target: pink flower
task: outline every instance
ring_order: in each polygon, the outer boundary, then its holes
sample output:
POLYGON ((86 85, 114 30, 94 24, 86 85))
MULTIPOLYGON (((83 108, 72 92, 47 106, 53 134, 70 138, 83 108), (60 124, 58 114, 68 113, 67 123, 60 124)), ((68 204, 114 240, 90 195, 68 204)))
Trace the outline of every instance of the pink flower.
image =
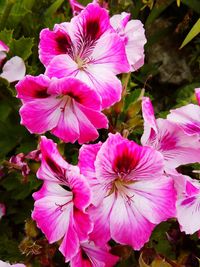
POLYGON ((88 185, 82 175, 80 175, 78 167, 72 166, 63 159, 59 153, 53 141, 49 140, 45 137, 41 137, 41 145, 42 161, 40 169, 38 171, 37 176, 44 181, 42 188, 37 192, 33 194, 35 201, 32 217, 36 221, 38 226, 45 235, 50 243, 55 242, 63 238, 59 249, 65 257, 66 262, 73 258, 79 252, 79 243, 87 241, 89 232, 92 232, 92 224, 88 215, 85 210, 90 205, 90 190, 88 185))
POLYGON ((73 267, 90 267, 94 266, 103 267, 111 267, 115 266, 115 265, 119 259, 118 257, 113 255, 109 253, 108 248, 108 246, 100 247, 95 246, 94 242, 90 241, 86 241, 88 242, 81 243, 80 246, 78 253, 75 256, 70 262, 70 266, 73 267))
POLYGON ((0 68, 2 68, 2 72, 0 75, 0 77, 6 79, 9 83, 20 80, 25 76, 26 68, 23 59, 17 56, 13 57, 4 64, 5 60, 7 55, 5 54, 9 52, 9 47, 0 40, 0 68))
POLYGON ((185 133, 189 135, 200 134, 200 107, 199 105, 189 104, 173 110, 170 110, 170 114, 167 117, 168 120, 173 122, 175 123, 182 128, 185 133))
POLYGON ((141 139, 142 144, 153 148, 162 153, 164 158, 165 166, 165 170, 168 172, 172 172, 176 168, 181 165, 185 164, 198 162, 200 157, 200 144, 198 136, 189 136, 175 123, 165 119, 155 119, 153 108, 150 100, 148 97, 144 97, 142 101, 142 109, 144 121, 144 132, 141 139))
POLYGON ((198 102, 199 106, 200 104, 200 88, 196 88, 195 91, 196 98, 198 102))
POLYGON ((130 20, 129 22, 130 17, 130 13, 123 12, 123 13, 115 15, 111 17, 110 22, 112 26, 124 42, 126 50, 126 54, 130 65, 131 65, 131 71, 134 71, 140 68, 144 63, 144 46, 147 40, 146 39, 142 22, 139 20, 130 20))
POLYGON ((102 128, 107 128, 107 124, 108 122, 106 116, 101 113, 101 100, 98 94, 81 81, 75 78, 50 79, 43 75, 35 77, 27 75, 23 80, 19 82, 16 86, 18 93, 18 98, 22 99, 23 105, 21 109, 20 108, 21 122, 32 133, 36 133, 41 134, 49 130, 55 135, 64 141, 74 143, 77 139, 80 144, 93 140, 94 140, 98 137, 98 133, 97 129, 102 128))
POLYGON ((10 264, 6 262, 4 262, 0 260, 0 267, 27 267, 23 264, 18 263, 16 264, 10 264))
POLYGON ((200 219, 199 221, 200 215, 200 183, 196 180, 189 178, 191 177, 180 175, 182 174, 178 174, 174 177, 176 188, 178 193, 178 197, 176 205, 177 211, 177 218, 182 230, 183 231, 187 234, 193 234, 198 231, 200 230, 200 219))
POLYGON ((69 76, 73 76, 79 79, 98 92, 102 99, 102 107, 105 108, 120 100, 122 87, 120 80, 116 76, 116 74, 129 71, 130 67, 126 57, 125 48, 123 41, 120 38, 114 31, 110 25, 108 11, 96 4, 89 4, 80 14, 72 18, 70 23, 56 24, 52 32, 48 29, 42 29, 40 36, 39 53, 41 62, 47 67, 45 74, 50 77, 55 77, 60 78, 69 76))
POLYGON ((4 203, 0 203, 0 220, 6 213, 6 208, 4 203))
POLYGON ((89 210, 91 217, 94 222, 94 229, 90 236, 98 246, 104 244, 111 238, 120 243, 130 245, 135 249, 138 250, 148 241, 154 227, 162 221, 174 216, 175 210, 175 193, 172 179, 163 176, 163 158, 161 154, 151 148, 139 146, 135 143, 124 138, 119 134, 110 134, 108 139, 104 144, 86 145, 82 146, 79 157, 79 166, 84 176, 87 177, 93 192, 93 197, 92 201, 94 205, 89 210))

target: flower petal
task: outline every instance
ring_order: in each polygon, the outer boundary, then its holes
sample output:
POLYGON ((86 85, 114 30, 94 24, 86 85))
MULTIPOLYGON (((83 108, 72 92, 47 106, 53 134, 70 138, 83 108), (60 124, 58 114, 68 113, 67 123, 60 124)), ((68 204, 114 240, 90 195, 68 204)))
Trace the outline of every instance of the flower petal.
POLYGON ((10 83, 16 81, 23 79, 23 78, 25 75, 26 69, 25 64, 22 58, 15 56, 6 62, 2 69, 2 72, 0 76, 1 77, 5 79, 10 83))
POLYGON ((140 212, 134 204, 134 202, 127 202, 119 193, 116 198, 112 209, 110 215, 110 225, 111 237, 117 242, 128 245, 132 246, 136 250, 140 250, 143 245, 149 240, 150 236, 155 225, 149 222, 140 212), (120 217, 119 214, 119 209, 120 211, 120 217))
POLYGON ((19 97, 23 103, 28 101, 32 101, 36 99, 34 98, 39 98, 39 99, 43 98, 47 98, 49 95, 47 91, 48 87, 50 83, 50 79, 46 76, 44 75, 40 75, 35 77, 30 75, 26 75, 22 80, 18 82, 16 86, 15 85, 18 94, 17 95, 18 99, 19 97))
POLYGON ((21 124, 22 124, 32 133, 42 134, 49 130, 53 129, 58 123, 58 121, 62 113, 61 109, 59 108, 60 106, 61 100, 55 98, 50 96, 50 97, 43 99, 36 99, 33 101, 24 103, 20 110, 21 120, 21 124))
POLYGON ((192 104, 188 104, 190 105, 183 106, 181 107, 170 111, 170 113, 167 117, 167 119, 175 123, 181 127, 188 135, 199 134, 200 134, 200 106, 192 104))
POLYGON ((32 214, 32 218, 36 221, 38 226, 46 236, 50 243, 60 240, 64 235, 68 228, 69 222, 70 214, 73 208, 72 196, 72 192, 63 189, 62 187, 55 183, 49 182, 45 182, 43 186, 39 192, 36 196, 36 200, 34 205, 34 209, 32 214), (46 191, 49 193, 46 195, 46 191), (41 197, 39 200, 39 196, 41 197))

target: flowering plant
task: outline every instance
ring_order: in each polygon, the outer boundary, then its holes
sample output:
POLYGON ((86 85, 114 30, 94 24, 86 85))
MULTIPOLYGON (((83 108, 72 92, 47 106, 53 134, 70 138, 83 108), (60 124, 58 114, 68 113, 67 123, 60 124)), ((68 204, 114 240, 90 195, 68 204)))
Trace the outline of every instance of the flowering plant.
MULTIPOLYGON (((3 23, 9 26, 15 21, 23 32, 31 37, 23 37, 16 39, 13 31, 6 29, 0 32, 0 62, 2 70, 1 78, 2 87, 8 89, 3 96, 6 100, 12 99, 11 104, 5 104, 2 122, 4 136, 2 153, 0 189, 3 188, 0 198, 0 220, 5 248, 0 246, 0 266, 59 266, 84 267, 145 266, 196 266, 198 262, 200 227, 200 184, 198 180, 200 157, 200 90, 197 83, 183 89, 177 97, 177 105, 169 103, 164 115, 159 112, 158 97, 150 89, 149 80, 154 73, 152 67, 145 73, 145 43, 150 63, 151 51, 148 47, 148 25, 145 33, 143 21, 131 18, 131 13, 125 12, 120 7, 118 12, 112 15, 112 4, 98 0, 85 4, 72 0, 67 4, 57 0, 45 11, 42 28, 31 24, 32 29, 37 29, 39 40, 34 40, 29 29, 14 16, 18 6, 11 2, 6 4, 2 18, 3 23), (192 241, 196 251, 189 249, 184 259, 181 258, 185 245, 192 241), (15 56, 5 63, 6 54, 9 50, 8 45, 15 56), (55 23, 50 25, 48 16, 55 14, 55 23), (61 13, 68 6, 70 18, 61 13), (18 227, 20 233, 13 231, 14 227, 18 227), (24 60, 28 74, 25 75, 24 60), (12 124, 17 124, 15 131, 12 124), (184 91, 187 97, 180 94, 184 91), (25 228, 21 230, 25 222, 25 228)), ((40 17, 33 17, 35 3, 24 1, 25 18, 29 21, 40 21, 40 17)), ((167 98, 163 92, 162 109, 167 98)), ((160 85, 165 78, 160 71, 160 85)), ((145 12, 145 8, 141 6, 141 12, 145 12)))

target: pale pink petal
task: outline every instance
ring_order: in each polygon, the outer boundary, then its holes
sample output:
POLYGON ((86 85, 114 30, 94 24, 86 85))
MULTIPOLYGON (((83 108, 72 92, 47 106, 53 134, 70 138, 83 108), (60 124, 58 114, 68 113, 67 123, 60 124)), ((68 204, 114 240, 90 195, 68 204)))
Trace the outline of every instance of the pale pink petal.
POLYGON ((143 66, 144 62, 144 46, 147 41, 145 35, 144 27, 141 21, 139 20, 130 20, 127 24, 124 33, 126 37, 127 35, 126 52, 129 63, 132 67, 132 71, 134 71, 138 69, 143 66))
POLYGON ((152 224, 158 224, 163 221, 171 217, 175 217, 176 212, 175 211, 176 193, 174 188, 174 184, 172 179, 166 176, 162 176, 155 180, 143 181, 139 181, 129 186, 130 190, 132 190, 133 194, 133 200, 134 204, 143 216, 149 220, 152 224))
POLYGON ((112 73, 117 74, 118 74, 130 71, 130 66, 127 60, 124 43, 116 33, 107 33, 99 39, 93 51, 91 56, 94 60, 90 63, 97 65, 101 65, 105 68, 109 69, 112 73))
POLYGON ((140 250, 143 246, 149 239, 153 229, 155 225, 151 223, 145 218, 134 204, 134 202, 125 200, 119 193, 116 198, 112 209, 110 215, 110 225, 111 237, 117 242, 128 245, 132 246, 136 250, 140 250), (119 214, 119 209, 120 211, 120 217, 119 214))
POLYGON ((25 76, 26 69, 25 64, 22 58, 15 56, 6 62, 2 69, 2 72, 0 76, 1 77, 7 80, 8 82, 12 82, 20 80, 25 76))
POLYGON ((0 203, 0 220, 6 213, 6 208, 4 203, 0 203))
POLYGON ((103 109, 112 105, 117 102, 121 100, 122 85, 120 81, 110 70, 110 68, 106 68, 106 66, 99 64, 90 64, 87 69, 87 71, 86 75, 82 76, 80 71, 76 77, 88 83, 88 85, 95 89, 101 97, 102 99, 102 107, 103 109), (85 76, 87 76, 86 78, 85 80, 85 76))
POLYGON ((146 123, 146 127, 144 129, 144 133, 141 139, 142 144, 147 146, 152 147, 158 151, 163 155, 165 163, 165 169, 167 172, 172 171, 177 167, 184 164, 194 163, 199 161, 200 150, 200 146, 199 139, 197 135, 190 136, 185 133, 178 125, 174 123, 164 119, 157 119, 157 135, 150 125, 146 123))
MULTIPOLYGON (((72 192, 63 189, 62 187, 55 183, 50 182, 46 182, 44 187, 50 188, 48 191, 50 190, 51 194, 47 194, 47 195, 39 199, 37 195, 34 207, 32 214, 32 218, 37 221, 37 226, 40 228, 47 238, 50 243, 60 240, 64 235, 68 228, 70 215, 72 211, 73 207, 73 202, 72 198, 73 198, 72 192)), ((38 193, 42 196, 44 193, 38 193)), ((41 191, 47 190, 42 188, 41 191)))
POLYGON ((24 103, 20 110, 21 120, 21 124, 22 124, 32 133, 42 134, 49 130, 53 129, 58 123, 60 116, 62 113, 60 107, 62 100, 60 100, 50 96, 50 97, 40 99, 36 99, 33 101, 24 103))
POLYGON ((60 111, 59 119, 57 122, 57 123, 51 132, 55 135, 61 139, 65 142, 69 142, 73 143, 79 138, 80 134, 79 126, 79 122, 75 113, 74 114, 73 104, 70 104, 66 105, 64 101, 63 104, 64 105, 60 107, 62 111, 61 113, 60 111), (63 106, 63 111, 62 109, 63 106))
POLYGON ((153 107, 149 97, 143 97, 142 100, 142 111, 144 122, 155 131, 156 134, 157 132, 157 126, 153 107))
POLYGON ((110 20, 112 26, 124 42, 126 50, 126 54, 128 59, 128 61, 131 66, 131 70, 134 71, 140 68, 144 63, 144 46, 146 42, 146 38, 144 32, 144 28, 142 22, 138 20, 132 20, 128 21, 130 17, 130 14, 124 12, 120 15, 114 15, 110 20))
POLYGON ((16 84, 17 96, 19 98, 24 102, 31 101, 35 100, 35 98, 39 98, 39 99, 43 98, 47 98, 49 95, 47 91, 50 83, 50 79, 46 76, 44 75, 40 75, 35 77, 30 75, 26 75, 23 79, 16 84))
POLYGON ((59 249, 64 256, 65 257, 65 261, 67 262, 73 258, 77 253, 79 249, 79 242, 80 242, 77 234, 73 226, 73 217, 71 214, 70 218, 68 231, 67 231, 61 244, 59 248, 59 249))
POLYGON ((177 175, 173 177, 175 181, 176 187, 176 189, 178 193, 178 198, 176 203, 177 213, 177 218, 181 228, 181 231, 183 231, 187 234, 194 234, 195 232, 200 230, 200 223, 199 219, 200 213, 200 185, 199 181, 191 179, 190 177, 181 175, 182 174, 177 174, 177 175))
MULTIPOLYGON (((94 228, 91 234, 90 235, 90 239, 93 240, 96 245, 101 247, 101 246, 106 244, 111 238, 110 229, 110 213, 116 200, 115 199, 114 194, 111 194, 107 196, 101 192, 98 194, 102 194, 104 198, 101 202, 98 207, 92 206, 89 209, 89 213, 93 222, 94 222, 94 228)), ((118 216, 119 218, 119 213, 118 216)))
POLYGON ((181 107, 170 111, 170 113, 167 117, 167 119, 175 123, 181 127, 188 135, 199 134, 200 134, 200 106, 192 104, 188 104, 190 105, 183 106, 181 107))
POLYGON ((200 88, 196 88, 195 91, 196 98, 198 102, 199 106, 200 104, 200 88))
POLYGON ((53 57, 53 58, 46 68, 45 75, 49 76, 50 78, 54 77, 61 78, 71 76, 76 76, 79 70, 78 71, 78 66, 76 62, 68 55, 60 55, 53 57))

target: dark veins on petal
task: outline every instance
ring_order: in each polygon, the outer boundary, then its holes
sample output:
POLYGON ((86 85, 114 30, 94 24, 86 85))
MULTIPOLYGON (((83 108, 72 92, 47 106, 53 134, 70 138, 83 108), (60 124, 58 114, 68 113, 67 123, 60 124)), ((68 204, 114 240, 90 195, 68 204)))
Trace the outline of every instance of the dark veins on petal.
POLYGON ((62 182, 66 182, 66 170, 57 165, 51 158, 47 157, 45 159, 52 172, 53 172, 56 178, 62 182))

